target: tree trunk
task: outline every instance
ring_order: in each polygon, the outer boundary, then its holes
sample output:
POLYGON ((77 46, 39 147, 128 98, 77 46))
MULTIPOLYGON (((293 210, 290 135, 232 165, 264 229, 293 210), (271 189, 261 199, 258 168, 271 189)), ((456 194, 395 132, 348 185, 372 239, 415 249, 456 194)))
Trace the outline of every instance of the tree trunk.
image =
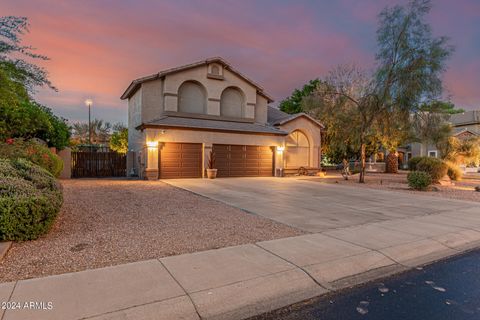
POLYGON ((398 154, 395 152, 391 152, 387 155, 386 160, 386 173, 398 173, 398 154))
POLYGON ((362 143, 361 146, 361 165, 359 179, 359 183, 365 183, 365 179, 366 161, 366 147, 365 143, 362 143))

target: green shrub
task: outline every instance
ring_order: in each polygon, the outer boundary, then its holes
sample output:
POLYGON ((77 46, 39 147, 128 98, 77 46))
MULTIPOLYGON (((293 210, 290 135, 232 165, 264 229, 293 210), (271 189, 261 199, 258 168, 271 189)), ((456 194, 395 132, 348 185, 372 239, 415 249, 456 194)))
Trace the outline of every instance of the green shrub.
POLYGON ((417 166, 418 162, 419 162, 425 157, 412 157, 408 162, 408 168, 410 171, 414 171, 417 170, 417 166))
POLYGON ((407 175, 408 185, 412 188, 416 190, 426 190, 432 183, 432 179, 429 173, 421 171, 412 171, 407 175))
POLYGON ((14 160, 4 159, 0 159, 0 240, 28 240, 35 239, 47 232, 53 223, 59 211, 63 201, 62 192, 54 177, 46 170, 38 166, 23 159, 14 160))
POLYGON ((448 161, 446 161, 447 168, 447 174, 450 178, 450 179, 455 181, 459 181, 462 179, 463 173, 463 172, 459 166, 452 162, 448 161))
POLYGON ((448 167, 441 159, 430 157, 424 157, 416 164, 416 170, 426 172, 430 175, 433 183, 437 183, 441 179, 447 174, 448 167))
POLYGON ((50 172, 53 176, 58 177, 63 169, 63 163, 62 159, 52 152, 45 146, 33 140, 27 141, 20 139, 15 139, 13 143, 0 143, 0 157, 3 158, 13 159, 24 158, 40 166, 50 172))

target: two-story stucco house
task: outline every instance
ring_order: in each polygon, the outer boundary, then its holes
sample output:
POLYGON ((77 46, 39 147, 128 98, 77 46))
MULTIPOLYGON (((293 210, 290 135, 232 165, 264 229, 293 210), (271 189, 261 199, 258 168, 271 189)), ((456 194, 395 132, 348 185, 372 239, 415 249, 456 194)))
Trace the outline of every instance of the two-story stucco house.
POLYGON ((222 58, 212 58, 187 65, 170 69, 132 81, 120 99, 128 99, 129 154, 127 172, 148 179, 183 178, 204 177, 206 165, 211 151, 215 152, 218 177, 265 176, 280 175, 284 169, 295 170, 301 167, 316 169, 320 167, 321 124, 306 114, 289 115, 267 105, 273 101, 261 86, 251 80, 235 69, 222 58))

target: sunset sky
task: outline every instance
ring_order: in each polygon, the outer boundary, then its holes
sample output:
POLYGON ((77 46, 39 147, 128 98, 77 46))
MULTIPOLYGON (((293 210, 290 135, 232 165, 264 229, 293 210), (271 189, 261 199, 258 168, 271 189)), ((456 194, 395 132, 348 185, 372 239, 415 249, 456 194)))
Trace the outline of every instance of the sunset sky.
MULTIPOLYGON (((372 68, 376 49, 375 34, 378 12, 387 5, 404 4, 402 0, 287 1, 283 0, 241 1, 190 1, 182 0, 168 1, 124 0, 120 1, 0 0, 0 15, 27 16, 30 22, 30 33, 24 36, 24 44, 34 45, 38 52, 47 55, 52 60, 41 63, 49 70, 51 79, 59 92, 41 89, 36 96, 39 101, 52 107, 56 113, 73 121, 86 121, 88 114, 83 102, 87 97, 94 100, 94 116, 112 122, 126 122, 127 108, 126 103, 118 98, 133 79, 169 68, 220 55, 243 73, 262 85, 278 102, 290 94, 293 89, 301 86, 310 79, 324 76, 329 69, 338 64, 354 62, 367 68, 372 68)), ((456 49, 445 77, 446 93, 458 107, 466 109, 480 109, 480 0, 433 0, 434 7, 429 17, 435 35, 447 35, 456 49)))

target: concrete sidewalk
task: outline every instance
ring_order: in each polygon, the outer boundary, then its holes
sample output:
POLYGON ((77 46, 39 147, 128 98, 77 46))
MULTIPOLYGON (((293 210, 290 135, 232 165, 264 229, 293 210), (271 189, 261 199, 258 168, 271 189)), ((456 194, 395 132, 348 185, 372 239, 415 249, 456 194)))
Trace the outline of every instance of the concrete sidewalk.
POLYGON ((0 284, 0 301, 9 301, 22 308, 14 310, 0 310, 0 316, 2 320, 23 319, 231 319, 242 319, 294 303, 338 289, 381 277, 471 249, 480 246, 480 213, 478 208, 467 208, 453 212, 384 221, 300 236, 158 259, 80 272, 0 284), (29 308, 25 308, 25 302, 38 302, 29 308), (45 310, 35 310, 41 307, 41 301, 45 310), (53 303, 49 311, 48 303, 53 303))

